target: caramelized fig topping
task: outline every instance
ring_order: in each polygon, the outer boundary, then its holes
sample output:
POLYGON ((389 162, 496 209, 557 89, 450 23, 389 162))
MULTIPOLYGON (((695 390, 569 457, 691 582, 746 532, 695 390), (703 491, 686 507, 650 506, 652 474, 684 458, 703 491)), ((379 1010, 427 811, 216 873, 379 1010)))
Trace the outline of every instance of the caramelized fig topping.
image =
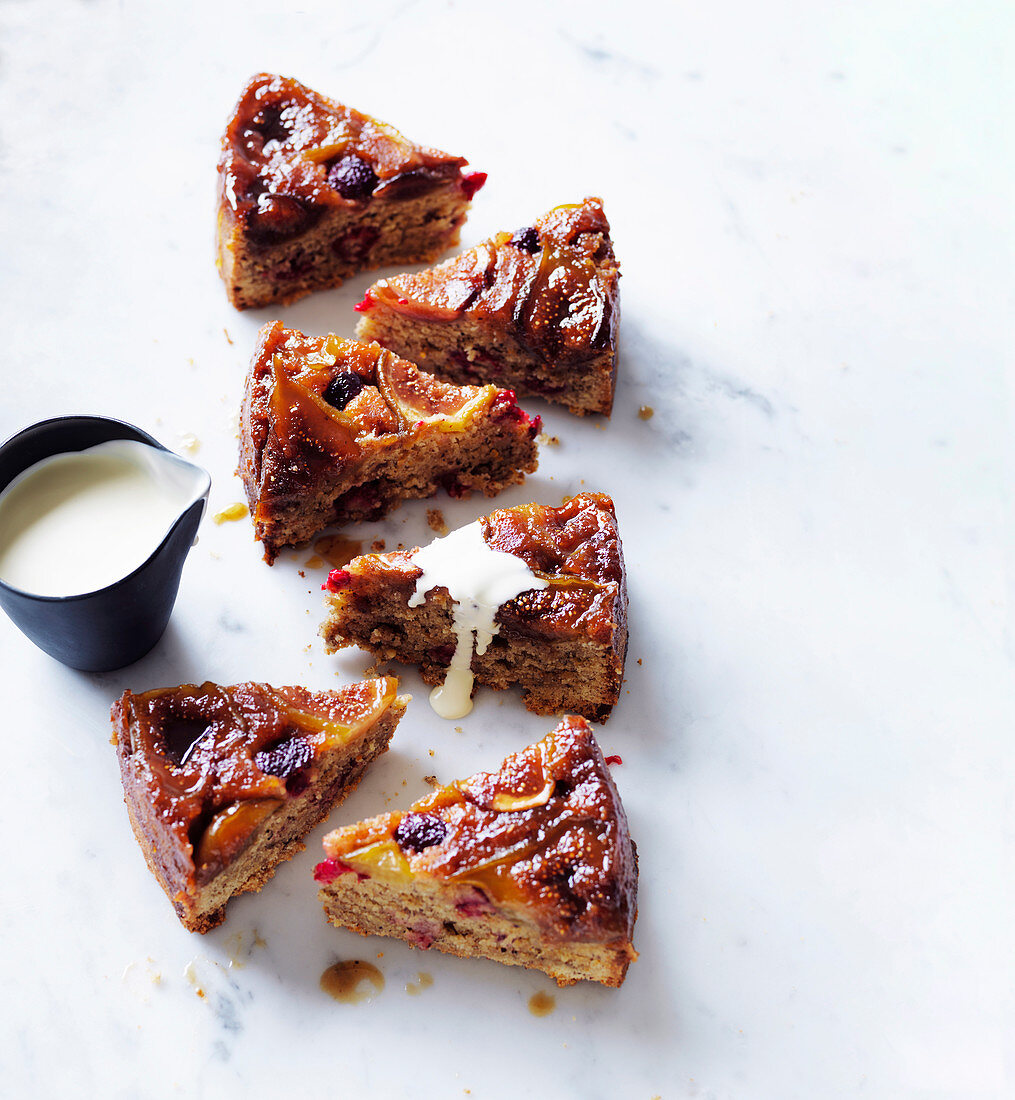
POLYGON ((290 116, 292 112, 291 105, 285 102, 265 105, 251 120, 251 128, 261 135, 265 146, 272 141, 282 144, 291 136, 291 127, 290 116))
POLYGON ((258 194, 256 204, 248 210, 246 217, 251 239, 262 244, 279 242, 296 236, 312 226, 319 218, 321 212, 308 207, 301 201, 291 197, 263 192, 258 194))
POLYGON ((228 863, 246 845, 255 829, 282 804, 281 799, 248 799, 233 803, 215 815, 196 848, 195 861, 197 866, 228 863))
POLYGON ((383 190, 385 197, 401 200, 406 200, 420 197, 431 192, 441 185, 447 177, 447 172, 433 171, 423 168, 418 168, 398 175, 385 182, 383 190))
POLYGON ((202 719, 177 718, 168 720, 163 728, 162 733, 168 759, 179 767, 185 764, 189 756, 203 736, 207 733, 210 727, 208 722, 202 719))

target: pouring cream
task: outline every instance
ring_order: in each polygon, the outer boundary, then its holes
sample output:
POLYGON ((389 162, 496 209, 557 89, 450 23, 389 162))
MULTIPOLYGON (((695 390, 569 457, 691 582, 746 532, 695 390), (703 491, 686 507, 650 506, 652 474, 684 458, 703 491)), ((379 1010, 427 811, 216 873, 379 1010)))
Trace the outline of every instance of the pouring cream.
POLYGON ((545 588, 549 582, 535 576, 522 559, 512 554, 492 549, 483 539, 481 523, 475 522, 434 541, 414 554, 411 560, 422 571, 409 602, 410 607, 421 606, 427 593, 437 587, 445 587, 454 602, 453 626, 456 636, 456 647, 443 684, 431 691, 430 702, 437 714, 448 719, 464 717, 472 710, 471 694, 474 682, 471 666, 473 651, 482 656, 500 627, 493 619, 501 605, 527 591, 545 588))
POLYGON ((169 452, 136 441, 119 439, 102 443, 84 450, 53 455, 24 470, 0 494, 0 580, 32 594, 54 597, 80 595, 106 587, 135 571, 158 547, 178 518, 205 490, 205 474, 169 452))

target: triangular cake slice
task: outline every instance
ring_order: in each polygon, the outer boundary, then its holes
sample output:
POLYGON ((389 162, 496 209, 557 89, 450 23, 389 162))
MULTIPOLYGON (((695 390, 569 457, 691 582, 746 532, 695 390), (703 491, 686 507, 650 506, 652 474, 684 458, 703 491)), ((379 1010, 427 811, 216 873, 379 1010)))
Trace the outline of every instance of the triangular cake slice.
POLYGON ((258 538, 264 543, 266 560, 271 563, 281 547, 305 541, 329 525, 379 519, 403 500, 431 497, 442 488, 460 498, 477 489, 490 497, 536 468, 540 418, 530 419, 518 406, 513 393, 493 386, 457 386, 439 381, 376 344, 364 345, 335 336, 309 337, 275 322, 263 328, 248 373, 240 427, 240 469, 258 538))
POLYGON ((398 937, 415 946, 543 970, 563 986, 585 979, 619 987, 636 955, 631 940, 637 912, 637 857, 620 799, 589 724, 579 717, 568 717, 543 740, 507 758, 496 773, 481 773, 439 789, 404 812, 389 813, 333 831, 324 838, 325 859, 314 870, 327 918, 331 923, 360 933, 398 937))
POLYGON ((462 172, 467 160, 411 142, 390 126, 320 94, 292 79, 262 72, 252 78, 240 96, 223 136, 219 168, 218 263, 231 303, 239 309, 291 301, 315 289, 335 286, 356 272, 384 265, 431 261, 457 242, 473 195, 486 179, 485 173, 462 172))
POLYGON ((228 900, 240 892, 259 890, 280 863, 304 848, 303 839, 357 784, 366 766, 386 749, 409 698, 397 696, 398 680, 384 676, 327 692, 246 682, 228 687, 205 682, 135 694, 127 690, 112 708, 113 733, 130 821, 148 864, 188 930, 204 933, 222 922, 228 900))
MULTIPOLYGON (((496 688, 520 685, 527 708, 539 714, 576 713, 593 720, 606 721, 621 691, 627 640, 627 592, 623 553, 612 499, 604 494, 580 493, 557 508, 534 504, 499 510, 425 548, 361 556, 328 575, 328 617, 320 630, 329 652, 355 644, 385 659, 394 658, 418 666, 423 679, 447 696, 465 674, 464 700, 467 705, 473 679, 496 688), (473 578, 496 576, 498 570, 513 572, 509 598, 489 600, 473 587, 473 578), (493 621, 475 632, 475 645, 468 614, 486 603, 493 621)), ((468 708, 445 714, 435 698, 435 707, 447 717, 460 717, 468 708)))
POLYGON ((442 377, 460 383, 486 381, 513 388, 520 396, 542 397, 578 414, 611 412, 614 393, 619 315, 619 268, 613 252, 609 225, 599 198, 586 198, 582 203, 557 207, 528 227, 500 233, 476 247, 429 270, 387 278, 374 284, 357 308, 364 315, 357 329, 358 338, 376 341, 442 377))

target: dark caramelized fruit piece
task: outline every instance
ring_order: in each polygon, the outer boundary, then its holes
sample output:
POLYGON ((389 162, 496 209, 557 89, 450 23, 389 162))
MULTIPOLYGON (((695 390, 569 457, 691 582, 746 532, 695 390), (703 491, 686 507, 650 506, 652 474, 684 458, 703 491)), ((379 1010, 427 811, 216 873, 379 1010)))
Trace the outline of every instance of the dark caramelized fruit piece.
POLYGON ((299 199, 286 196, 262 193, 257 196, 256 203, 246 212, 246 224, 252 238, 267 244, 284 241, 306 231, 321 215, 299 199))
POLYGON ((272 748, 257 752, 254 758, 256 766, 266 774, 285 779, 311 762, 313 755, 313 748, 304 736, 294 736, 281 741, 272 748))
MULTIPOLYGON (((539 714, 573 713, 595 721, 607 721, 621 695, 628 635, 626 578, 620 533, 612 500, 604 494, 581 493, 555 508, 536 503, 498 510, 477 520, 488 548, 518 557, 546 587, 528 590, 501 605, 494 618, 499 630, 484 653, 473 653, 471 670, 477 682, 499 689, 519 685, 527 708, 539 714)), ((421 571, 413 560, 415 549, 356 557, 344 567, 342 581, 325 597, 329 615, 320 630, 329 652, 351 645, 417 666, 426 683, 442 684, 455 642, 452 600, 437 590, 429 594, 418 608, 407 604, 421 571)))
POLYGON ((324 837, 324 859, 314 876, 324 885, 319 894, 331 923, 406 939, 413 945, 543 969, 563 985, 586 978, 619 987, 636 952, 631 941, 637 910, 638 861, 620 798, 590 726, 581 718, 567 717, 544 739, 508 757, 496 772, 477 774, 441 788, 403 812, 388 813, 335 830, 324 837))
POLYGON ((262 152, 269 143, 282 144, 289 139, 293 131, 293 117, 295 113, 293 105, 283 102, 264 105, 251 119, 251 128, 261 136, 262 152))
POLYGON ((251 79, 241 95, 223 135, 219 162, 218 265, 232 303, 239 309, 291 301, 316 289, 337 285, 363 268, 434 260, 457 241, 472 195, 480 182, 476 174, 462 174, 466 160, 408 140, 391 127, 288 78, 262 72, 251 79))
POLYGON ((199 718, 185 718, 181 717, 167 721, 162 730, 162 735, 167 759, 177 765, 185 764, 191 752, 195 750, 200 740, 211 728, 206 720, 199 718))
POLYGON ((530 226, 517 230, 512 236, 509 243, 515 247, 523 250, 531 254, 539 251, 540 247, 538 232, 535 227, 530 226))
POLYGON ((479 490, 491 496, 535 469, 539 419, 530 420, 509 395, 492 386, 460 386, 441 381, 378 345, 345 340, 333 335, 312 338, 275 322, 262 329, 249 369, 242 408, 240 468, 257 538, 265 544, 265 559, 272 563, 280 547, 299 544, 329 527, 381 518, 406 499, 423 499, 452 484, 465 495, 479 490))
POLYGON ((428 270, 386 278, 371 286, 357 309, 363 314, 356 331, 362 340, 376 340, 408 360, 424 360, 440 376, 456 382, 490 380, 526 396, 541 396, 576 413, 610 413, 614 396, 619 305, 619 270, 601 200, 593 197, 552 209, 532 225, 497 234, 471 249, 428 270))
POLYGON ((378 176, 369 162, 354 154, 350 154, 341 158, 328 168, 327 181, 343 198, 353 200, 369 198, 379 182, 378 176))
POLYGON ((168 688, 136 695, 128 691, 113 707, 112 718, 126 801, 132 826, 150 866, 188 930, 205 932, 223 919, 226 901, 235 893, 259 889, 280 862, 302 848, 302 839, 356 783, 365 766, 385 748, 406 701, 397 697, 397 680, 384 677, 329 692, 248 683, 225 687, 209 683, 168 688))
POLYGON ((351 371, 341 371, 328 384, 323 393, 324 400, 337 409, 342 410, 363 390, 365 383, 359 375, 351 371))
POLYGON ((447 834, 447 828, 442 820, 434 814, 409 813, 403 816, 394 833, 394 838, 402 850, 417 853, 442 842, 447 834))
POLYGON ((283 804, 283 799, 256 799, 233 803, 216 815, 203 833, 195 855, 195 862, 198 867, 225 864, 234 858, 246 845, 253 831, 269 816, 283 804))

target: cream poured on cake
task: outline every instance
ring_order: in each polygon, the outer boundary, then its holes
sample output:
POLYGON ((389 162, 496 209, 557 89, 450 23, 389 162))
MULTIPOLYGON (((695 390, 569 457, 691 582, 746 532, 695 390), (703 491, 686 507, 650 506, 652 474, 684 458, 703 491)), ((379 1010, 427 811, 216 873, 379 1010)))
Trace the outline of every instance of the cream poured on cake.
POLYGON ((442 718, 453 719, 464 717, 472 710, 471 696, 474 680, 471 668, 473 652, 482 657, 499 628, 494 618, 502 605, 525 592, 546 588, 549 582, 536 576, 520 557, 490 548, 484 539, 481 524, 477 521, 434 541, 414 554, 411 560, 422 573, 408 602, 409 608, 422 605, 428 592, 439 587, 446 588, 454 603, 453 619, 456 647, 444 681, 431 692, 430 701, 433 708, 442 718))

